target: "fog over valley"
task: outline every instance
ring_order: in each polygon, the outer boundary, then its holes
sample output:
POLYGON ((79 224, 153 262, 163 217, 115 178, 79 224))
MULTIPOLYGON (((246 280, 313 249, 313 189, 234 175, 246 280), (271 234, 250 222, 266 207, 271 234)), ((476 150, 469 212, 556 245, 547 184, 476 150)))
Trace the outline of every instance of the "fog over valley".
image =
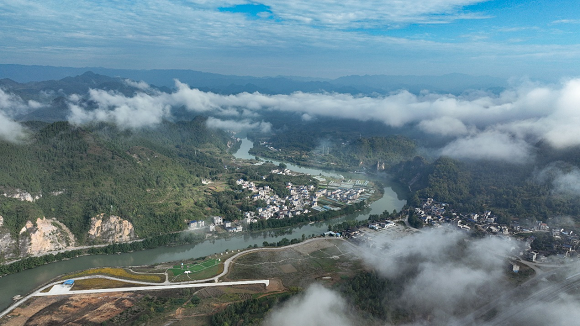
MULTIPOLYGON (((337 93, 311 93, 297 92, 286 95, 269 95, 256 92, 225 95, 202 91, 175 80, 175 90, 168 92, 163 92, 144 83, 125 80, 126 85, 133 88, 133 94, 126 95, 114 90, 90 89, 87 94, 66 94, 67 118, 70 123, 80 125, 95 122, 111 122, 122 128, 131 129, 154 126, 165 120, 175 120, 174 110, 182 108, 191 113, 213 116, 207 123, 210 127, 236 131, 253 130, 265 133, 276 132, 268 121, 261 117, 262 112, 284 111, 299 114, 304 122, 317 118, 338 118, 381 122, 390 127, 413 128, 433 137, 440 137, 446 140, 446 145, 438 149, 438 154, 461 159, 482 159, 503 161, 513 163, 525 163, 534 159, 533 145, 543 140, 556 149, 578 146, 580 140, 576 126, 579 116, 576 109, 580 104, 580 80, 570 79, 556 84, 545 85, 524 80, 498 94, 482 91, 472 91, 459 95, 433 93, 426 90, 417 95, 404 90, 399 90, 387 95, 368 96, 337 93)), ((14 120, 42 107, 51 107, 51 97, 45 102, 24 99, 7 89, 0 92, 1 123, 6 126, 2 135, 3 139, 15 141, 23 137, 23 127, 14 120)), ((40 100, 42 94, 36 94, 40 100)))
POLYGON ((36 325, 233 326, 251 325, 358 326, 392 325, 513 326, 576 325, 580 319, 580 21, 580 0, 464 0, 265 0, 15 1, 0 1, 0 326, 36 325))

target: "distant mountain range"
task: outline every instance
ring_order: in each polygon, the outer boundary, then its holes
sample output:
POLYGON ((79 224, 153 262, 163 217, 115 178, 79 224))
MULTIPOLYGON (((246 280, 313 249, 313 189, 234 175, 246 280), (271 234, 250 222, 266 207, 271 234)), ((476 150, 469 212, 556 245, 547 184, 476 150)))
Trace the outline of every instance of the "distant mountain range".
MULTIPOLYGON (((45 82, 44 84, 34 84, 39 87, 43 85, 56 91, 61 84, 72 89, 79 80, 70 77, 81 76, 88 71, 96 74, 115 78, 117 83, 108 85, 103 78, 90 76, 96 84, 113 89, 123 82, 119 78, 126 78, 138 81, 143 81, 166 90, 174 88, 176 79, 200 90, 213 92, 221 94, 233 94, 243 92, 258 92, 266 94, 287 94, 298 91, 307 92, 333 92, 370 95, 375 94, 386 94, 403 89, 416 93, 426 90, 439 93, 459 94, 469 90, 482 90, 498 92, 504 89, 507 85, 507 80, 489 76, 474 76, 463 74, 448 74, 440 76, 405 76, 383 75, 346 76, 335 79, 312 78, 288 76, 262 77, 224 75, 190 70, 142 70, 112 69, 97 67, 74 68, 70 67, 35 66, 8 64, 0 64, 0 79, 9 79, 18 83, 45 82)), ((81 79, 81 85, 77 86, 84 89, 87 85, 87 80, 81 79)), ((4 80, 0 86, 7 86, 11 81, 4 80)))

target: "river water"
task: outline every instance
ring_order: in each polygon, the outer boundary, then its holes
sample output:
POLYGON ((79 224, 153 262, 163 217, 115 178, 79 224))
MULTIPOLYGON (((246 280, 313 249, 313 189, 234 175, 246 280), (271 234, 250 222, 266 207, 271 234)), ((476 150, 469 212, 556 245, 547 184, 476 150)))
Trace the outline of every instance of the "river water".
MULTIPOLYGON (((379 180, 385 185, 383 197, 371 204, 369 208, 364 211, 344 216, 330 221, 290 228, 281 232, 259 232, 251 234, 246 233, 223 239, 207 240, 199 244, 170 247, 162 247, 154 249, 116 255, 106 255, 86 256, 53 263, 0 278, 0 310, 10 306, 12 297, 18 294, 23 295, 61 274, 97 267, 129 266, 146 265, 196 258, 230 250, 242 249, 254 244, 261 245, 265 241, 271 242, 278 241, 285 237, 289 239, 320 234, 327 231, 328 225, 355 219, 359 220, 367 219, 369 214, 379 214, 385 211, 400 210, 407 201, 398 197, 387 180, 379 180)), ((338 176, 339 173, 297 166, 289 163, 285 163, 290 170, 315 175, 338 176)), ((243 139, 240 149, 233 155, 239 159, 254 159, 248 152, 252 145, 251 141, 243 139)), ((362 175, 351 176, 361 179, 366 177, 362 175)))

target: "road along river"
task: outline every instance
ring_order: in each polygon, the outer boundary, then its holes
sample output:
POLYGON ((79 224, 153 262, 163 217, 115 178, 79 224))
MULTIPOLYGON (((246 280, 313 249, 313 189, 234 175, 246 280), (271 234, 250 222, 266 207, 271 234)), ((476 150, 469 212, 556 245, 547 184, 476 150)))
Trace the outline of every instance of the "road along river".
MULTIPOLYGON (((0 311, 8 307, 12 302, 12 298, 16 295, 24 295, 61 274, 97 267, 103 267, 149 265, 164 262, 177 261, 206 256, 228 250, 243 249, 255 244, 261 246, 264 241, 272 242, 279 241, 283 238, 301 238, 303 234, 307 236, 320 234, 327 231, 328 224, 335 224, 354 219, 360 220, 368 218, 369 214, 380 214, 386 210, 390 211, 402 208, 407 201, 398 197, 387 180, 379 180, 385 186, 383 197, 371 204, 369 208, 364 211, 348 215, 329 221, 289 228, 281 236, 279 232, 265 231, 250 234, 246 233, 226 238, 207 240, 201 243, 171 247, 164 247, 148 250, 116 255, 107 255, 85 256, 53 263, 0 278, 0 311)), ((337 176, 337 173, 317 169, 300 167, 287 163, 288 168, 295 171, 315 175, 337 176)), ((244 139, 241 147, 234 156, 240 159, 255 158, 247 153, 253 144, 248 140, 244 139)), ((357 178, 365 178, 365 175, 356 175, 357 178)))

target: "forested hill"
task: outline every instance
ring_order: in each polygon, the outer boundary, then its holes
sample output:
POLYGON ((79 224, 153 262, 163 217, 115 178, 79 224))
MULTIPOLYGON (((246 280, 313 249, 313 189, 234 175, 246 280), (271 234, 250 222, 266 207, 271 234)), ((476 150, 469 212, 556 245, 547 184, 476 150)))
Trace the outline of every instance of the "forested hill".
POLYGON ((408 204, 417 207, 420 203, 419 198, 431 197, 438 201, 450 204, 453 208, 462 213, 479 212, 490 210, 502 218, 503 222, 507 223, 512 220, 529 221, 545 221, 556 216, 570 216, 578 222, 580 218, 580 205, 577 191, 574 185, 567 185, 563 182, 576 174, 580 150, 576 148, 563 151, 558 151, 539 145, 537 149, 537 160, 526 164, 512 164, 494 161, 459 161, 444 156, 430 163, 421 157, 394 166, 390 171, 400 182, 408 186, 413 195, 408 204))
POLYGON ((82 244, 88 231, 90 218, 100 213, 114 214, 130 220, 140 237, 183 229, 185 219, 194 219, 203 215, 203 205, 196 205, 196 201, 203 196, 198 193, 202 178, 211 178, 225 170, 221 159, 227 155, 228 144, 231 140, 225 132, 206 128, 206 119, 200 117, 191 121, 174 123, 165 122, 154 128, 132 131, 119 129, 113 125, 103 124, 81 127, 72 126, 68 122, 42 123, 28 123, 28 127, 34 133, 27 143, 19 144, 0 142, 0 149, 3 159, 0 168, 0 214, 4 219, 4 223, 15 237, 27 221, 40 217, 55 218, 64 223, 82 244), (7 198, 19 192, 25 192, 38 199, 32 202, 7 198))

